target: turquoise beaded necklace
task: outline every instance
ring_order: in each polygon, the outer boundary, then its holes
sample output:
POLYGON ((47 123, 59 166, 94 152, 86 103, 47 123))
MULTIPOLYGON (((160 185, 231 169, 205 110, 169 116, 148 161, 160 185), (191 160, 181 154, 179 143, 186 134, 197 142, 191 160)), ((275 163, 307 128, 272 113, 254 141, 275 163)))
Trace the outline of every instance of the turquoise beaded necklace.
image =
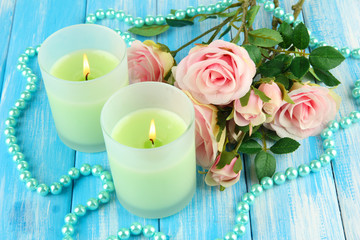
MULTIPOLYGON (((9 111, 9 116, 5 121, 6 127, 4 131, 9 152, 20 173, 20 179, 30 191, 36 191, 40 196, 45 196, 50 193, 54 195, 60 194, 62 189, 81 177, 92 175, 100 178, 103 189, 95 198, 90 198, 84 205, 80 204, 75 207, 73 213, 68 213, 64 219, 65 224, 62 228, 63 240, 71 240, 75 232, 74 225, 89 211, 97 210, 101 205, 109 202, 114 192, 114 187, 111 174, 100 165, 83 164, 80 169, 73 167, 57 181, 49 186, 43 183, 39 183, 37 179, 33 178, 29 169, 29 165, 17 142, 15 127, 18 119, 37 89, 38 78, 27 65, 30 59, 35 57, 38 53, 40 45, 33 47, 29 47, 19 56, 17 68, 27 80, 27 85, 14 105, 9 111)), ((318 172, 324 167, 330 164, 331 160, 335 159, 337 152, 335 148, 334 134, 341 128, 346 129, 354 123, 360 122, 360 111, 352 111, 348 117, 343 117, 339 122, 334 120, 328 123, 327 127, 322 131, 321 136, 323 143, 324 153, 320 155, 319 160, 314 160, 307 164, 301 164, 297 168, 291 167, 287 168, 285 172, 276 172, 272 178, 264 177, 259 184, 252 185, 249 192, 245 193, 236 207, 235 227, 222 238, 216 240, 236 240, 245 234, 246 226, 249 221, 249 215, 250 205, 254 204, 256 197, 260 196, 265 190, 269 190, 275 185, 282 185, 287 181, 294 180, 299 176, 304 177, 312 173, 318 172)), ((144 19, 140 17, 135 18, 130 15, 126 15, 124 11, 106 10, 99 9, 93 14, 89 14, 86 18, 86 23, 94 23, 105 18, 123 21, 130 26, 141 27, 145 25, 163 25, 166 21, 164 16, 148 16, 144 19)), ((123 240, 128 239, 132 236, 142 235, 157 240, 165 240, 169 238, 163 233, 156 231, 154 226, 150 225, 143 226, 135 221, 129 228, 120 228, 116 235, 111 235, 106 239, 111 240, 119 239, 123 240)), ((197 14, 220 12, 232 4, 232 0, 224 0, 208 6, 189 7, 184 10, 178 10, 173 14, 168 14, 165 18, 182 19, 186 16, 192 17, 197 14)), ((274 16, 290 24, 296 25, 302 22, 298 20, 294 21, 294 16, 290 13, 285 13, 284 9, 280 7, 275 8, 273 1, 256 0, 260 3, 264 3, 263 7, 268 12, 272 12, 274 16)), ((360 60, 360 48, 352 49, 345 47, 338 50, 346 57, 352 57, 360 60)), ((118 29, 114 29, 126 42, 129 47, 134 40, 128 32, 122 32, 118 29)), ((360 78, 355 84, 352 94, 355 99, 360 98, 360 78)), ((315 37, 311 37, 310 48, 328 45, 324 42, 319 42, 315 37)))

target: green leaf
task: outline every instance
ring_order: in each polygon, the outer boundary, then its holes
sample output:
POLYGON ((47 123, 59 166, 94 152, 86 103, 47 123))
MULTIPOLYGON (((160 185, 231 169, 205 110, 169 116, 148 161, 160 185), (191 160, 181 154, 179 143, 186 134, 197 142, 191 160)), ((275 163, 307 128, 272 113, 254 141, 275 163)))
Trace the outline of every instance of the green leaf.
POLYGON ((287 70, 289 66, 290 66, 293 59, 293 56, 290 55, 280 54, 278 55, 273 59, 276 60, 283 62, 283 66, 282 71, 283 71, 287 70))
POLYGON ((217 141, 220 141, 220 139, 222 132, 224 129, 226 125, 226 121, 228 116, 231 114, 232 110, 232 108, 228 107, 224 108, 220 108, 219 106, 217 113, 217 125, 220 127, 219 132, 217 136, 217 141))
POLYGON ((328 71, 320 69, 314 68, 314 71, 318 78, 326 85, 332 87, 339 85, 341 82, 337 79, 328 71))
POLYGON ((194 23, 193 21, 187 20, 182 20, 172 19, 166 18, 166 21, 169 26, 176 27, 183 27, 189 25, 193 25, 194 23))
POLYGON ((259 72, 265 77, 273 77, 281 73, 284 65, 284 62, 274 59, 271 60, 266 62, 259 67, 259 72))
POLYGON ((266 134, 265 136, 267 136, 265 137, 274 141, 277 141, 281 139, 276 133, 277 132, 267 129, 266 134))
POLYGON ((225 35, 231 30, 231 25, 229 25, 225 30, 225 31, 220 34, 219 39, 220 39, 225 35))
POLYGON ((229 165, 231 163, 232 159, 238 156, 236 152, 234 151, 229 152, 227 151, 223 151, 221 154, 220 159, 217 165, 216 166, 217 169, 221 169, 227 165, 229 165))
POLYGON ((255 5, 247 12, 246 17, 247 22, 246 25, 248 27, 252 26, 253 23, 260 8, 260 6, 259 5, 255 5))
POLYGON ((288 79, 285 75, 281 74, 277 76, 276 77, 275 82, 280 83, 283 85, 284 85, 285 89, 289 90, 290 82, 289 77, 288 79))
POLYGON ((201 16, 199 20, 199 22, 201 22, 208 19, 215 19, 218 17, 214 15, 207 16, 209 15, 205 16, 201 16))
POLYGON ((293 42, 293 29, 289 23, 283 22, 279 27, 278 31, 279 31, 283 39, 283 42, 279 44, 279 46, 286 49, 290 47, 293 42))
POLYGON ((236 174, 240 171, 241 171, 243 167, 242 162, 242 160, 240 156, 238 156, 238 158, 235 163, 233 167, 234 174, 235 172, 236 174))
POLYGON ((295 47, 299 49, 303 49, 307 48, 310 42, 310 37, 307 29, 304 23, 300 23, 294 28, 293 37, 293 43, 295 47))
POLYGON ((244 47, 247 51, 250 57, 257 66, 260 62, 261 64, 262 57, 261 52, 259 48, 253 45, 245 45, 241 46, 244 47))
POLYGON ((278 154, 284 154, 293 152, 301 145, 296 140, 286 137, 284 138, 282 138, 275 143, 270 149, 273 153, 278 154))
POLYGON ((341 62, 345 60, 345 57, 338 51, 332 47, 328 46, 323 46, 325 47, 320 47, 313 50, 310 54, 309 58, 311 65, 315 68, 321 69, 324 70, 329 70, 336 67, 341 64, 341 62))
POLYGON ((237 10, 230 12, 225 12, 218 14, 219 17, 226 18, 224 17, 228 18, 226 17, 231 17, 237 14, 237 10))
POLYGON ((134 34, 147 37, 155 36, 160 34, 168 30, 170 26, 168 25, 153 25, 151 26, 144 26, 140 28, 135 27, 129 28, 128 31, 134 34))
POLYGON ((262 48, 260 48, 261 53, 264 57, 269 58, 270 56, 270 51, 266 49, 262 48))
POLYGON ((168 46, 164 44, 157 42, 156 44, 160 45, 160 50, 164 52, 170 52, 170 50, 168 46))
POLYGON ((272 47, 278 44, 283 41, 282 37, 281 37, 280 33, 274 30, 266 28, 261 28, 263 29, 259 29, 251 31, 248 34, 249 38, 248 39, 250 43, 257 46, 266 47, 272 47))
POLYGON ((254 87, 252 89, 254 90, 254 94, 260 97, 260 99, 264 102, 268 102, 272 99, 270 98, 268 96, 267 97, 265 93, 258 89, 254 87))
POLYGON ((289 102, 287 103, 295 104, 292 99, 288 96, 288 92, 285 88, 283 84, 279 83, 276 84, 279 86, 279 87, 282 93, 282 97, 284 101, 289 102))
POLYGON ((254 154, 260 152, 262 150, 262 146, 256 141, 252 139, 249 140, 244 142, 243 141, 238 151, 239 153, 254 154))
POLYGON ((247 95, 245 95, 241 98, 240 99, 241 106, 244 107, 248 104, 249 99, 251 92, 251 90, 250 90, 245 94, 247 95))
POLYGON ((296 77, 300 79, 308 72, 310 65, 309 60, 305 57, 301 56, 299 57, 295 57, 290 66, 290 70, 296 77))
POLYGON ((310 68, 308 74, 311 76, 307 76, 311 79, 313 79, 314 82, 318 81, 322 81, 321 80, 315 73, 314 69, 312 68, 310 68))
POLYGON ((255 160, 255 169, 257 177, 259 181, 263 178, 266 177, 272 177, 275 172, 276 168, 276 161, 273 155, 264 151, 261 151, 256 155, 255 160))

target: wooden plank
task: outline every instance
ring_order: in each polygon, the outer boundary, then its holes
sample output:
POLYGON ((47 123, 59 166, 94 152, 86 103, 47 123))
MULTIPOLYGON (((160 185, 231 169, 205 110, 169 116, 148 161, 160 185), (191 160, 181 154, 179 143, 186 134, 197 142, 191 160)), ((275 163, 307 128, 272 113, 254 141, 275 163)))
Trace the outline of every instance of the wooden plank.
POLYGON ((14 13, 15 3, 15 1, 1 1, 0 4, 0 21, 2 24, 2 33, 0 36, 0 94, 1 92, 2 86, 5 69, 6 62, 8 51, 10 36, 12 25, 14 13))
MULTIPOLYGON (((246 192, 246 186, 244 173, 242 172, 240 180, 237 184, 221 193, 217 187, 210 187, 205 184, 204 179, 205 175, 197 174, 197 185, 196 194, 188 206, 177 214, 167 218, 160 220, 160 224, 161 230, 167 234, 173 239, 213 239, 222 237, 233 228, 235 220, 235 207, 240 198, 240 194, 246 192)), ((222 19, 210 19, 199 23, 197 22, 192 26, 180 28, 173 28, 158 37, 158 41, 169 46, 172 51, 214 26, 220 23, 222 19)), ((196 1, 173 1, 163 0, 158 2, 158 12, 165 16, 169 13, 171 9, 186 9, 186 7, 191 5, 195 7, 202 5, 214 4, 214 0, 196 1)), ((195 45, 191 45, 179 52, 176 57, 177 63, 188 54, 188 51, 195 45)), ((251 239, 249 225, 248 225, 246 234, 243 239, 251 239)), ((199 43, 206 41, 210 38, 211 34, 197 41, 199 43)), ((230 40, 229 34, 223 39, 230 40)))
MULTIPOLYGON (((114 195, 111 202, 100 208, 100 210, 90 214, 80 220, 78 224, 76 237, 79 239, 105 239, 110 235, 116 235, 117 231, 122 227, 130 227, 131 224, 136 221, 145 224, 150 224, 157 228, 158 228, 158 219, 150 220, 138 217, 130 213, 122 207, 114 195)), ((144 17, 148 14, 156 15, 156 1, 146 1, 146 7, 139 7, 144 5, 144 2, 139 0, 135 1, 103 1, 87 0, 87 14, 94 13, 99 8, 106 10, 110 8, 117 10, 122 10, 134 16, 140 16, 144 17)), ((94 180, 94 177, 87 177, 87 178, 79 181, 75 184, 72 199, 72 211, 76 205, 80 203, 84 204, 90 197, 95 197, 102 187, 98 178, 94 180)), ((105 166, 107 170, 110 170, 107 157, 106 152, 94 154, 89 154, 77 152, 76 157, 76 167, 80 167, 83 163, 98 164, 105 166)), ((113 29, 118 28, 122 31, 126 31, 129 27, 115 19, 111 20, 105 19, 96 23, 107 26, 113 29)), ((145 239, 144 237, 139 239, 145 239)))
MULTIPOLYGON (((5 239, 60 239, 65 214, 70 211, 71 201, 71 187, 62 192, 59 196, 42 197, 35 193, 27 190, 24 185, 18 178, 19 174, 7 151, 4 143, 5 139, 2 133, 0 139, 0 157, 2 165, 0 169, 1 182, 0 187, 0 196, 2 203, 0 209, 1 218, 0 227, 0 236, 5 239)), ((52 33, 61 28, 81 21, 85 6, 84 1, 74 2, 70 0, 62 1, 31 1, 19 0, 16 5, 15 14, 7 59, 0 111, 1 121, 0 129, 4 129, 4 121, 8 114, 8 110, 19 96, 21 91, 25 89, 26 81, 16 69, 17 59, 26 47, 37 45, 52 33)), ((30 169, 35 177, 41 181, 50 184, 58 180, 74 163, 74 152, 65 146, 60 140, 57 135, 43 84, 40 82, 38 91, 17 125, 19 143, 30 165, 30 169)), ((40 72, 35 62, 35 72, 40 79, 40 72)))
MULTIPOLYGON (((335 176, 336 188, 340 205, 342 219, 346 237, 348 239, 360 239, 360 232, 356 224, 356 219, 360 214, 360 164, 359 159, 360 151, 358 146, 360 129, 359 124, 355 124, 350 130, 342 131, 336 137, 339 157, 332 165, 335 176)), ((324 40, 331 45, 336 45, 340 47, 348 46, 352 48, 360 48, 359 43, 360 33, 358 30, 360 26, 360 10, 358 6, 359 2, 355 0, 345 1, 336 0, 329 4, 328 1, 322 0, 320 1, 312 1, 307 4, 305 8, 305 17, 309 20, 308 24, 320 41, 324 40)), ((341 96, 343 101, 341 105, 338 121, 341 117, 347 116, 350 112, 359 108, 359 102, 355 102, 351 96, 354 81, 360 78, 360 66, 359 61, 349 57, 338 69, 332 71, 334 75, 338 77, 342 83, 336 90, 341 96)))
MULTIPOLYGON (((261 196, 257 200, 251 212, 251 216, 252 234, 254 239, 344 239, 343 231, 332 172, 330 166, 317 174, 312 174, 308 177, 287 183, 280 187, 274 187, 274 189, 267 191, 261 196)), ((317 158, 321 153, 321 141, 319 137, 312 137, 301 142, 301 146, 295 153, 284 155, 275 155, 277 162, 277 171, 285 171, 287 167, 291 166, 296 167, 302 163, 308 163, 312 160, 317 158)), ((270 14, 261 9, 256 27, 257 28, 266 26, 270 28, 271 18, 270 14)), ((254 169, 254 163, 253 158, 248 158, 245 162, 253 167, 247 168, 248 184, 248 188, 257 181, 254 169)), ((280 6, 290 13, 291 5, 297 1, 280 1, 280 6)), ((326 11, 321 10, 321 15, 326 11)))

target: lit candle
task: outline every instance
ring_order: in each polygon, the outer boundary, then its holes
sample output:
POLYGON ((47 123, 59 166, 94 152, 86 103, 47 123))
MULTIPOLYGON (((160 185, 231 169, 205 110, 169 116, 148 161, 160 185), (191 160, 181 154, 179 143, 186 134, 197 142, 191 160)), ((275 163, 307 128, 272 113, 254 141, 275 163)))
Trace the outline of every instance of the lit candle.
POLYGON ((101 110, 105 102, 115 91, 128 84, 126 45, 122 38, 112 30, 103 26, 86 24, 81 24, 62 29, 55 33, 45 40, 40 49, 38 58, 56 128, 60 139, 68 146, 76 150, 86 152, 96 152, 105 150, 104 140, 101 129, 100 122, 100 116, 101 110))
POLYGON ((145 82, 131 85, 120 90, 109 99, 102 110, 101 119, 109 161, 118 199, 123 206, 132 213, 142 217, 151 218, 157 218, 169 216, 179 211, 188 204, 194 194, 196 185, 196 170, 194 124, 194 111, 192 103, 183 92, 176 88, 167 84, 154 82, 145 82))

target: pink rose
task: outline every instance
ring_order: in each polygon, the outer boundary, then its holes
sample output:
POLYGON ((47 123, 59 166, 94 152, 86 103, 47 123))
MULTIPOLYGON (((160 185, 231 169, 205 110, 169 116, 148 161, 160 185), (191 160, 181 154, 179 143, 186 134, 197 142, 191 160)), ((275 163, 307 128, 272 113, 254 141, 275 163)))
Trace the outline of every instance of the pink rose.
POLYGON ((273 119, 275 114, 282 104, 282 93, 279 87, 276 83, 272 82, 270 83, 264 83, 259 86, 259 90, 265 93, 267 97, 271 98, 270 102, 265 102, 263 105, 263 111, 271 116, 266 119, 266 122, 271 122, 273 119))
POLYGON ((129 74, 129 82, 132 83, 147 81, 156 81, 161 82, 170 70, 174 64, 174 60, 171 54, 167 52, 160 50, 160 45, 156 44, 152 40, 147 40, 143 42, 138 41, 134 41, 131 46, 131 47, 127 49, 128 64, 129 74))
POLYGON ((293 100, 295 104, 291 104, 283 101, 282 105, 275 115, 273 122, 264 125, 268 128, 274 130, 281 137, 289 137, 298 140, 317 135, 325 128, 327 123, 334 118, 339 108, 340 97, 327 88, 316 85, 302 85, 298 83, 295 83, 288 96, 293 100))
POLYGON ((234 100, 242 97, 248 92, 252 83, 252 79, 257 71, 254 63, 250 58, 246 50, 235 44, 220 40, 216 40, 208 45, 198 46, 189 51, 189 55, 182 60, 177 67, 173 67, 173 74, 178 86, 182 89, 190 92, 193 97, 202 103, 209 104, 223 105, 228 104, 234 100))
POLYGON ((251 89, 249 100, 247 105, 243 107, 243 105, 242 107, 239 99, 238 99, 234 101, 234 119, 235 123, 239 126, 245 126, 251 124, 251 126, 256 126, 261 124, 264 123, 266 119, 266 115, 264 114, 262 110, 263 106, 263 102, 260 98, 259 96, 255 95, 254 91, 252 90, 251 89))
POLYGON ((241 170, 237 173, 236 173, 232 170, 235 164, 238 159, 238 157, 233 158, 230 164, 226 165, 222 168, 218 170, 216 165, 217 165, 220 159, 221 155, 217 156, 217 157, 215 162, 208 172, 205 178, 205 182, 210 186, 215 186, 220 185, 225 187, 229 187, 239 181, 240 175, 241 170))
POLYGON ((225 129, 222 134, 219 144, 216 140, 216 137, 219 131, 218 125, 216 125, 217 111, 216 107, 210 105, 202 104, 195 100, 189 93, 185 91, 185 92, 189 97, 192 101, 194 106, 195 112, 195 132, 196 154, 197 164, 207 169, 211 167, 215 161, 216 155, 219 149, 222 149, 225 139, 225 129))

